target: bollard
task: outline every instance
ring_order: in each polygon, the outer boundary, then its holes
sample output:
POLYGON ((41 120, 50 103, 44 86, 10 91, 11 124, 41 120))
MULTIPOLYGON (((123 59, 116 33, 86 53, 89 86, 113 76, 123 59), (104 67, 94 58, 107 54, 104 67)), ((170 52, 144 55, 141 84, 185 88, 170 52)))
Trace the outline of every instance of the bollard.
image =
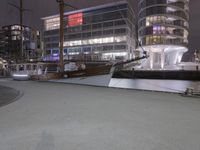
POLYGON ((190 87, 186 89, 185 94, 188 95, 193 95, 194 93, 194 88, 190 87))

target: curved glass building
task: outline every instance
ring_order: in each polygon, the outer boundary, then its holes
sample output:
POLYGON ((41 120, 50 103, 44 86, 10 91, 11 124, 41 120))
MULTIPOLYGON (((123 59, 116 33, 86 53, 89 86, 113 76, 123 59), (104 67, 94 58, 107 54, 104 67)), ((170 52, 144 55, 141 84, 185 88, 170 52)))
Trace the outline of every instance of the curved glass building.
POLYGON ((188 47, 189 13, 189 0, 139 0, 139 13, 138 28, 138 32, 139 42, 148 53, 150 57, 143 65, 144 68, 158 69, 162 69, 168 66, 174 65, 180 62, 184 53, 188 50, 187 45, 188 47))

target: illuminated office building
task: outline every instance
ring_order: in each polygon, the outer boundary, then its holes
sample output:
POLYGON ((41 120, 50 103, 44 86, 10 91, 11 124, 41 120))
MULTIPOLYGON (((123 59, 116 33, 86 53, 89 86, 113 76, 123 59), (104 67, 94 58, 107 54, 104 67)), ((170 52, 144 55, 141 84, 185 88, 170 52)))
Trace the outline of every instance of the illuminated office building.
MULTIPOLYGON (((135 27, 136 21, 135 16, 130 4, 125 0, 121 1, 116 1, 116 2, 89 8, 74 11, 66 12, 64 15, 64 46, 64 59, 69 60, 74 59, 78 60, 82 59, 87 60, 125 60, 130 59, 134 57, 135 45, 136 31, 135 27)), ((46 51, 46 55, 45 60, 59 60, 59 31, 60 21, 59 15, 56 15, 43 18, 42 19, 44 23, 44 46, 46 51)))
POLYGON ((184 53, 188 51, 188 45, 189 13, 189 0, 138 0, 139 6, 138 32, 139 40, 144 49, 147 51, 150 57, 143 65, 144 68, 158 69, 162 69, 168 66, 171 66, 180 63, 181 60, 184 53))

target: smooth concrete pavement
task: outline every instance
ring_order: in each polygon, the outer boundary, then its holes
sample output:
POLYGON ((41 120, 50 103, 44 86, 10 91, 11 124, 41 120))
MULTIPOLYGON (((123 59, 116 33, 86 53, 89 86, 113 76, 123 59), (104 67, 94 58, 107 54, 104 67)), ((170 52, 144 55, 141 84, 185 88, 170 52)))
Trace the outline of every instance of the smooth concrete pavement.
POLYGON ((0 150, 200 150, 200 99, 182 97, 178 94, 174 94, 151 92, 117 89, 98 87, 53 83, 40 82, 0 80, 0 85, 14 88, 24 93, 23 97, 16 101, 6 106, 0 108, 0 150))
POLYGON ((9 87, 3 86, 0 85, 0 107, 1 107, 8 104, 13 102, 19 98, 21 98, 19 97, 23 94, 19 91, 9 87))

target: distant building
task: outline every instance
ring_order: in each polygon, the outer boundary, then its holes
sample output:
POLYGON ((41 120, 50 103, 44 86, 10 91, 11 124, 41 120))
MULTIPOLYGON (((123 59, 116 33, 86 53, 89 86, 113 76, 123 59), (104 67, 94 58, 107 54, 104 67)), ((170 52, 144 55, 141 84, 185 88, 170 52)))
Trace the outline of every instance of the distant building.
MULTIPOLYGON (((1 53, 3 58, 4 57, 8 59, 15 60, 21 55, 20 42, 21 44, 20 25, 15 24, 13 25, 3 26, 1 31, 0 34, 0 55, 1 53)), ((35 30, 30 27, 26 26, 23 26, 23 41, 24 57, 27 59, 35 58, 37 54, 36 55, 36 51, 40 46, 40 35, 39 31, 35 30)))
POLYGON ((189 0, 139 0, 139 7, 138 30, 139 40, 144 49, 149 53, 150 57, 143 65, 144 68, 158 69, 162 69, 168 66, 175 65, 181 62, 182 57, 184 53, 188 51, 188 47, 189 15, 189 0))
POLYGON ((200 50, 196 50, 194 54, 195 60, 194 61, 198 63, 200 63, 200 50))
MULTIPOLYGON (((131 5, 125 0, 121 1, 118 1, 104 5, 88 8, 64 13, 64 22, 65 26, 64 31, 64 59, 73 59, 96 60, 125 60, 130 59, 134 57, 136 33, 136 20, 134 12, 131 5)), ((58 14, 54 16, 46 17, 42 19, 44 23, 44 47, 46 51, 46 60, 59 60, 59 33, 60 19, 58 14)))
POLYGON ((4 56, 4 54, 5 42, 4 37, 5 39, 4 32, 3 30, 0 30, 0 58, 4 56))

